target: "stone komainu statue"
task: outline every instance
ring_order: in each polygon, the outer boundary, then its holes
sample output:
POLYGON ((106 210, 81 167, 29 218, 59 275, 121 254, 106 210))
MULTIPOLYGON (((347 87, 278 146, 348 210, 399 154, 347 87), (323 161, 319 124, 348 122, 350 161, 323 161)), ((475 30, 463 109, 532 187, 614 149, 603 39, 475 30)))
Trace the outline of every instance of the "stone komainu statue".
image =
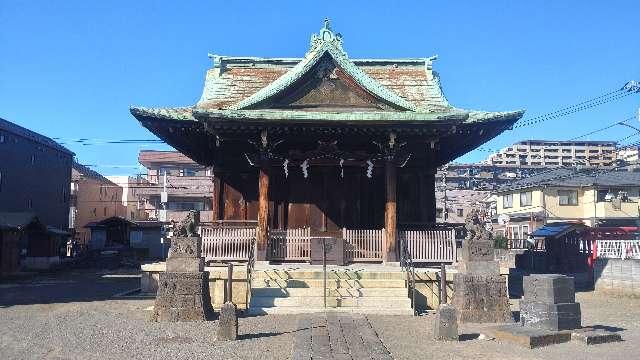
POLYGON ((465 228, 467 231, 467 235, 465 240, 469 242, 480 241, 491 241, 492 235, 490 231, 486 230, 483 223, 480 218, 480 212, 476 209, 472 209, 467 215, 465 219, 465 228))
POLYGON ((199 211, 191 210, 183 220, 179 223, 175 225, 173 232, 173 236, 178 237, 192 237, 198 235, 197 230, 199 223, 199 211))

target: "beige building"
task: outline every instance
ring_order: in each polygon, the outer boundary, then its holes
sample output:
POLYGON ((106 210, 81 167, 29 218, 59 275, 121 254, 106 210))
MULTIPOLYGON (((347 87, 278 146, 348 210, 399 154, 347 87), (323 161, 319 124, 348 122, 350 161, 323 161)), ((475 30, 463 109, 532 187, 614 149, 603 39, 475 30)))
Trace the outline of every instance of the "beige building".
POLYGON ((640 172, 579 170, 563 168, 536 175, 516 181, 497 192, 496 207, 498 222, 498 233, 502 232, 510 238, 522 238, 546 222, 569 221, 579 221, 590 226, 640 226, 639 212, 640 172))
POLYGON ((491 165, 532 166, 545 166, 547 167, 580 165, 588 167, 594 167, 613 166, 617 158, 616 142, 610 141, 560 141, 538 140, 528 140, 518 142, 492 155, 484 162, 491 165))
POLYGON ((142 189, 148 187, 148 181, 142 178, 129 176, 123 175, 125 176, 106 176, 106 178, 122 188, 122 204, 125 208, 125 218, 132 221, 139 220, 143 220, 147 219, 147 215, 144 209, 145 199, 139 196, 142 189))
POLYGON ((90 237, 90 230, 84 226, 90 223, 99 221, 113 216, 126 217, 126 207, 122 204, 123 190, 121 187, 95 171, 81 164, 74 162, 72 166, 71 183, 70 219, 69 223, 70 227, 74 229, 74 239, 78 240, 80 244, 87 244, 90 237))

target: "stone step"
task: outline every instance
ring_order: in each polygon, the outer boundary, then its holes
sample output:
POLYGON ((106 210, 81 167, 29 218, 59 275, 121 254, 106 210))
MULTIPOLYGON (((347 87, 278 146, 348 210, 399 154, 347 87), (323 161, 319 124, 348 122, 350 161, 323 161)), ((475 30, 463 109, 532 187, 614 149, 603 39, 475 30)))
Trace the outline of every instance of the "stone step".
MULTIPOLYGON (((371 279, 391 279, 402 280, 406 279, 406 273, 405 273, 398 269, 398 271, 371 271, 367 270, 363 271, 333 270, 327 270, 327 279, 341 279, 348 280, 371 279)), ((287 280, 288 279, 323 279, 323 272, 316 270, 288 270, 270 269, 268 270, 254 270, 252 277, 259 279, 266 278, 287 280)))
POLYGON ((346 313, 369 314, 384 315, 407 316, 413 316, 413 310, 409 308, 371 307, 372 308, 358 307, 326 308, 320 307, 250 307, 248 310, 248 314, 253 315, 278 314, 296 314, 319 313, 325 312, 330 313, 332 312, 337 313, 346 313))
MULTIPOLYGON (((356 298, 350 297, 346 298, 334 297, 327 297, 327 306, 331 308, 346 307, 368 307, 391 308, 409 308, 411 304, 409 297, 366 297, 356 298)), ((323 307, 324 301, 323 296, 310 296, 270 297, 252 296, 250 303, 250 307, 300 307, 304 308, 309 307, 323 307)))
MULTIPOLYGON (((406 286, 404 280, 396 279, 373 279, 351 280, 331 280, 327 279, 327 288, 333 289, 340 288, 360 289, 361 288, 405 288, 406 286)), ((252 288, 276 287, 285 288, 324 288, 323 281, 322 279, 260 279, 252 278, 252 288)))
MULTIPOLYGON (((383 297, 387 296, 394 297, 407 297, 407 290, 403 287, 395 287, 393 288, 362 288, 358 289, 350 288, 327 289, 327 296, 334 297, 366 297, 370 296, 379 297, 383 297)), ((324 291, 323 287, 301 288, 260 287, 254 287, 252 290, 252 296, 257 297, 265 297, 269 296, 274 297, 305 296, 323 296, 324 291)))

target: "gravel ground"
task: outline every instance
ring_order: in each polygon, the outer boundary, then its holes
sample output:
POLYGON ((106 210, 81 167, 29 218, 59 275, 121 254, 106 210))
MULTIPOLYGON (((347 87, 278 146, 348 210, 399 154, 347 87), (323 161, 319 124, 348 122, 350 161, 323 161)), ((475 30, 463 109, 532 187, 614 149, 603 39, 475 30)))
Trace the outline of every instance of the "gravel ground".
MULTIPOLYGON (((240 318, 240 341, 227 343, 215 341, 216 322, 198 323, 148 323, 149 311, 144 310, 154 303, 148 299, 113 300, 110 296, 135 287, 139 279, 133 277, 115 277, 86 272, 61 274, 9 283, 0 283, 0 359, 184 359, 286 359, 290 357, 292 344, 300 316, 288 315, 276 315, 240 318)), ((592 346, 570 343, 532 350, 525 349, 496 341, 470 340, 457 343, 441 343, 431 340, 432 315, 417 317, 381 316, 369 316, 369 321, 395 359, 591 359, 589 358, 634 360, 640 352, 640 299, 608 297, 591 293, 579 293, 576 299, 582 303, 583 325, 605 325, 620 329, 624 342, 592 346)), ((467 334, 482 332, 483 326, 463 326, 461 332, 467 334)))

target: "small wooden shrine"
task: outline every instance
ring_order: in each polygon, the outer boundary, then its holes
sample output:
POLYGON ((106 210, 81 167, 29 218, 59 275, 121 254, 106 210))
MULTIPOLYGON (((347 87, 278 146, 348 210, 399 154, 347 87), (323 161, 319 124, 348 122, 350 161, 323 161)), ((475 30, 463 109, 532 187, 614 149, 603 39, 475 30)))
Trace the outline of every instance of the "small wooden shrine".
POLYGON ((470 151, 509 128, 523 115, 523 111, 501 112, 470 111, 456 108, 449 104, 442 91, 438 75, 431 67, 436 57, 411 59, 350 59, 343 49, 343 37, 332 29, 327 19, 324 27, 311 38, 310 48, 303 58, 272 58, 211 56, 214 66, 208 70, 202 97, 195 106, 178 108, 131 108, 131 112, 145 127, 172 146, 199 163, 213 167, 217 180, 213 217, 222 220, 257 220, 257 259, 266 259, 270 229, 310 228, 313 234, 334 234, 343 229, 385 229, 384 261, 397 261, 396 234, 397 229, 427 227, 435 222, 435 177, 436 168, 470 151))

